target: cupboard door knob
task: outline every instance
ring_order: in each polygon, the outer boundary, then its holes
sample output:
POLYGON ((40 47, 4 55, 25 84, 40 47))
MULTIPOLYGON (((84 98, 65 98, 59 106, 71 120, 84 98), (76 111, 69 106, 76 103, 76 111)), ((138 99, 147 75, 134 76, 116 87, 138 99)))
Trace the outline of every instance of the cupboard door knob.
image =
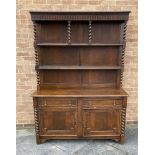
POLYGON ((47 104, 45 100, 44 106, 47 106, 47 104))

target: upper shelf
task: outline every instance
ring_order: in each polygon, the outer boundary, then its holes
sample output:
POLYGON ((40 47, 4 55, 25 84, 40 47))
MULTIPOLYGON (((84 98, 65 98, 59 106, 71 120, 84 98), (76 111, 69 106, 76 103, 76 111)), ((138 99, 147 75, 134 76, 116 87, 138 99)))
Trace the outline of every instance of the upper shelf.
POLYGON ((59 70, 57 69, 66 70, 75 70, 73 69, 80 70, 90 70, 88 69, 95 70, 103 70, 101 69, 110 70, 121 69, 121 66, 59 66, 45 65, 38 65, 37 64, 36 69, 44 69, 59 70))
POLYGON ((86 43, 70 43, 72 44, 64 43, 37 43, 37 46, 123 46, 123 44, 110 44, 96 43, 90 43, 92 44, 86 43))

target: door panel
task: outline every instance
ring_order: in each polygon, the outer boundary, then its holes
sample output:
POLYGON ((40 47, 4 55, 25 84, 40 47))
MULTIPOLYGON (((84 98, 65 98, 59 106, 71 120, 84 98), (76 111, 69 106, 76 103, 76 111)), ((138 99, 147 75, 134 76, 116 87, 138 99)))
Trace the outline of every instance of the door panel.
POLYGON ((51 110, 43 110, 40 112, 41 124, 41 133, 44 134, 59 136, 62 135, 75 135, 76 133, 76 131, 77 115, 76 111, 72 111, 68 109, 61 110, 55 109, 51 110))
POLYGON ((102 100, 87 100, 83 101, 83 134, 85 137, 90 136, 95 136, 93 137, 101 136, 112 135, 116 135, 120 134, 120 129, 121 111, 121 100, 104 99, 102 100))

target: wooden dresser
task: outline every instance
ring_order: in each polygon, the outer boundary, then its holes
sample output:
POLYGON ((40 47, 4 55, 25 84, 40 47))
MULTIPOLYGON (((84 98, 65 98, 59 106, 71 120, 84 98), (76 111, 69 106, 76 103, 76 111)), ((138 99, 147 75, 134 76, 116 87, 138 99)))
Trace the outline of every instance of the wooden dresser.
POLYGON ((36 138, 37 144, 43 143, 45 140, 52 139, 111 139, 124 144, 125 125, 127 100, 127 93, 123 90, 122 85, 126 39, 127 20, 130 12, 129 11, 123 12, 36 12, 32 11, 30 12, 34 27, 34 43, 36 64, 37 82, 37 91, 33 93, 34 111, 36 138))

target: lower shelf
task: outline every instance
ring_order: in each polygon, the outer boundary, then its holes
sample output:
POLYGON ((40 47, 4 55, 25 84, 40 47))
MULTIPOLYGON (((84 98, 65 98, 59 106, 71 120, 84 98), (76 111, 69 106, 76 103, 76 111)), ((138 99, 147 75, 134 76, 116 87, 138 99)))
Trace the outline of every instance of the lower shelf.
POLYGON ((39 144, 49 139, 111 139, 121 142, 119 143, 124 143, 125 120, 127 100, 127 96, 99 97, 60 97, 34 96, 33 98, 34 104, 34 108, 35 124, 37 144, 39 144))

